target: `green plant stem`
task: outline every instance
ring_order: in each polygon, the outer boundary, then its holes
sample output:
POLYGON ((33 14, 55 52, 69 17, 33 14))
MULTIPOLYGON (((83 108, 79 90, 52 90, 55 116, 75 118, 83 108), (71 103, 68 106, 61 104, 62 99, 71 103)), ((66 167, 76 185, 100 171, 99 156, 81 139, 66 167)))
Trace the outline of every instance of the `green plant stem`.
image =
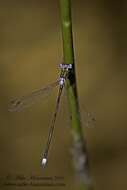
MULTIPOLYGON (((73 41, 72 28, 71 9, 71 1, 69 0, 60 0, 60 5, 61 19, 62 31, 63 49, 63 62, 66 64, 72 64, 73 66, 68 78, 66 87, 68 100, 69 110, 71 117, 71 127, 73 142, 74 145, 76 145, 76 143, 80 142, 80 152, 81 152, 85 155, 83 156, 87 156, 86 148, 86 144, 83 137, 83 132, 82 132, 79 108, 77 91, 76 82, 75 68, 74 55, 73 41)), ((84 184, 84 190, 88 189, 86 184, 85 186, 84 184)), ((88 163, 89 162, 85 163, 87 165, 88 163)))
POLYGON ((67 91, 69 106, 72 118, 72 123, 73 131, 75 135, 76 140, 80 138, 81 140, 82 136, 82 133, 80 121, 80 116, 79 112, 78 99, 76 85, 76 81, 74 57, 73 39, 72 32, 72 28, 71 9, 71 4, 70 0, 60 0, 61 16, 62 30, 63 48, 63 62, 66 64, 71 64, 73 65, 73 69, 70 77, 67 82, 67 91))

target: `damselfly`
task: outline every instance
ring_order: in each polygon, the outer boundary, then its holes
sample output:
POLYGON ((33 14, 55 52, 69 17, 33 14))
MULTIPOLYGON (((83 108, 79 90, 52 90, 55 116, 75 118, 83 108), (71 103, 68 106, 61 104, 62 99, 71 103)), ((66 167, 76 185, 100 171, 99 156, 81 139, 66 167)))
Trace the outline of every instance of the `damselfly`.
MULTIPOLYGON (((47 162, 49 149, 50 147, 51 141, 53 136, 54 126, 55 128, 55 123, 57 115, 59 109, 60 101, 63 89, 65 85, 65 82, 67 78, 69 73, 72 69, 72 64, 60 64, 60 67, 61 71, 59 79, 58 79, 54 82, 50 84, 45 87, 35 91, 28 95, 20 97, 15 99, 10 102, 9 111, 13 112, 16 111, 20 111, 25 108, 28 107, 34 103, 40 98, 49 94, 55 87, 59 86, 58 95, 56 100, 56 104, 55 109, 51 123, 50 129, 49 130, 48 137, 46 145, 44 152, 42 156, 42 158, 41 162, 42 166, 45 166, 47 162)), ((87 113, 87 116, 90 117, 90 113, 87 113)))

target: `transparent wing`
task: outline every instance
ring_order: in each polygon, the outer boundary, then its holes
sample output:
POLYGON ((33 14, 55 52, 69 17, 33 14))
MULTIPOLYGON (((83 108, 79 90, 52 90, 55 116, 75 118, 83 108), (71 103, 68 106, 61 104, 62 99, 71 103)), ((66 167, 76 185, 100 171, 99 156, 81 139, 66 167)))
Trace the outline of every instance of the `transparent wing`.
POLYGON ((88 111, 84 106, 82 106, 84 107, 80 106, 80 112, 82 125, 88 127, 88 128, 92 128, 95 127, 96 118, 95 117, 93 113, 88 111))
POLYGON ((58 85, 59 85, 59 81, 57 81, 55 82, 50 84, 45 87, 35 91, 28 95, 20 97, 21 98, 17 98, 11 101, 9 107, 9 109, 8 110, 12 112, 16 111, 20 111, 25 108, 30 106, 36 102, 38 100, 43 97, 47 96, 53 89, 55 87, 58 85))
POLYGON ((92 112, 86 112, 80 115, 83 115, 80 117, 83 117, 82 121, 83 125, 84 125, 89 128, 91 128, 95 127, 95 124, 96 120, 92 112))
MULTIPOLYGON (((95 127, 96 120, 95 115, 94 113, 87 110, 86 106, 82 105, 79 103, 80 118, 79 118, 83 127, 91 128, 95 127)), ((67 121, 67 125, 70 126, 71 126, 71 116, 67 108, 64 114, 63 112, 64 115, 66 113, 67 115, 67 119, 68 117, 67 121)), ((66 90, 62 93, 64 93, 64 98, 65 96, 64 100, 64 104, 63 107, 65 104, 68 105, 67 102, 68 102, 67 98, 67 94, 66 90)), ((64 116, 65 118, 65 115, 64 116)))

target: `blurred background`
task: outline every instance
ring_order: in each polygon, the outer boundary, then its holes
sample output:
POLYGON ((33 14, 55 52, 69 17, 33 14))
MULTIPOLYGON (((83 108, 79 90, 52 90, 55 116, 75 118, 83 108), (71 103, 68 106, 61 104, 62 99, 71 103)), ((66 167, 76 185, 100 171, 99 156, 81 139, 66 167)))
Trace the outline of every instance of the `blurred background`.
MULTIPOLYGON (((40 165, 41 155, 44 149, 57 93, 57 88, 52 93, 52 95, 41 101, 37 104, 21 112, 14 113, 8 112, 8 107, 9 101, 16 97, 20 97, 56 80, 59 73, 58 65, 62 60, 62 44, 60 24, 59 1, 51 0, 44 1, 38 0, 17 0, 0 1, 0 24, 1 28, 0 33, 0 179, 4 181, 6 176, 23 175, 27 177, 32 175, 37 176, 45 176, 49 177, 60 176, 64 178, 65 187, 54 187, 54 189, 61 189, 74 190, 78 189, 78 183, 75 178, 70 150, 71 146, 71 137, 65 93, 62 98, 61 106, 57 120, 56 127, 49 156, 49 162, 44 171, 40 165)), ((73 27, 77 80, 80 103, 82 107, 86 107, 89 111, 93 112, 96 119, 95 128, 87 128, 83 125, 84 135, 86 139, 90 162, 91 172, 95 189, 99 190, 126 189, 127 185, 127 112, 127 63, 126 65, 127 57, 126 51, 127 43, 127 27, 126 23, 127 19, 127 2, 123 0, 119 1, 112 1, 96 0, 90 1, 72 0, 73 27)), ((9 187, 2 186, 2 189, 19 189, 20 187, 9 186, 9 187)), ((22 189, 31 189, 31 187, 22 187, 22 189)), ((84 111, 80 110, 83 118, 84 111)), ((39 189, 39 187, 32 187, 32 189, 39 189)), ((40 188, 45 190, 45 186, 40 188)), ((52 188, 46 187, 47 190, 52 188)))

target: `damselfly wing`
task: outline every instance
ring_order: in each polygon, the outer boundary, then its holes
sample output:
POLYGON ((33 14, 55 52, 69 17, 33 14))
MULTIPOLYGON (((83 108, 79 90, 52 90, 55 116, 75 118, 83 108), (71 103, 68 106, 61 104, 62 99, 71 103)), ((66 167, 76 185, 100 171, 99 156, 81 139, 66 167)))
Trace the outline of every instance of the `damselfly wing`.
POLYGON ((12 112, 17 112, 23 110, 25 108, 30 106, 43 97, 44 97, 51 93, 53 89, 54 88, 59 85, 59 81, 57 81, 55 82, 50 84, 45 87, 38 90, 32 92, 32 93, 25 96, 23 96, 19 98, 17 98, 11 101, 9 107, 9 109, 8 110, 12 112))

